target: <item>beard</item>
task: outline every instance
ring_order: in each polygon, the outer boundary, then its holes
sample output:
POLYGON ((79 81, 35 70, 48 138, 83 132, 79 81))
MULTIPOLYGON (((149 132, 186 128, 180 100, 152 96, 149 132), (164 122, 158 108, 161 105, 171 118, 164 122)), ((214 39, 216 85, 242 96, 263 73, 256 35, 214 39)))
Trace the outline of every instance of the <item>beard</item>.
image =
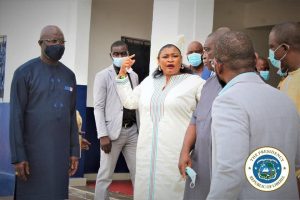
POLYGON ((227 83, 221 79, 220 78, 218 74, 216 72, 216 76, 219 83, 222 87, 223 89, 227 83))

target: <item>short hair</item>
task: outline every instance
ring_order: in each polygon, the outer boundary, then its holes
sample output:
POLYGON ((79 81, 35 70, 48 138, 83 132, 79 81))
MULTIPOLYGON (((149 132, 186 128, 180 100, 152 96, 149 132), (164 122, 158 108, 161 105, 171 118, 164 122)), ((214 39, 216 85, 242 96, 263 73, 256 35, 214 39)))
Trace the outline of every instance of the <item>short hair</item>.
POLYGON ((255 70, 256 60, 255 52, 253 46, 252 42, 248 35, 242 32, 234 31, 230 31, 225 33, 215 42, 215 57, 218 61, 222 63, 226 63, 228 67, 232 70, 237 71, 241 69, 247 69, 253 71, 255 70))
POLYGON ((114 47, 125 46, 128 50, 128 47, 126 43, 124 41, 118 40, 119 41, 115 41, 111 46, 111 53, 113 48, 114 47))
POLYGON ((299 51, 300 49, 300 24, 296 22, 284 22, 274 26, 271 31, 272 32, 274 33, 276 42, 279 44, 285 43, 293 47, 297 50, 299 51))

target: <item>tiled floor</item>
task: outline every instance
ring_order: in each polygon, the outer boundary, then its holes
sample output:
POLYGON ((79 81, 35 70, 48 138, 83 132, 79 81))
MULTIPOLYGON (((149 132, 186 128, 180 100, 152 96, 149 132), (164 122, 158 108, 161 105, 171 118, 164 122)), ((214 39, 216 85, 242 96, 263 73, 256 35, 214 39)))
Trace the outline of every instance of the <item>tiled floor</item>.
MULTIPOLYGON (((70 187, 69 192, 69 199, 72 200, 93 200, 94 198, 94 194, 95 193, 84 190, 87 188, 81 186, 79 187, 70 187)), ((134 197, 118 193, 112 192, 109 193, 110 199, 111 200, 132 200, 133 198, 134 197)))
MULTIPOLYGON (((112 185, 110 186, 110 190, 109 197, 110 195, 110 200, 132 200, 133 198, 132 193, 132 186, 130 181, 113 181, 112 185)), ((94 183, 88 183, 87 186, 82 186, 70 187, 69 190, 69 200, 93 200, 94 198, 94 183)), ((13 200, 13 197, 0 197, 0 200, 13 200)))
MULTIPOLYGON (((133 188, 131 182, 132 181, 128 181, 124 180, 126 181, 113 181, 113 182, 109 188, 110 193, 109 194, 111 200, 132 200, 133 198, 133 188)), ((88 182, 86 186, 82 186, 70 187, 69 192, 69 196, 70 200, 92 199, 94 198, 95 183, 93 182, 88 182)))

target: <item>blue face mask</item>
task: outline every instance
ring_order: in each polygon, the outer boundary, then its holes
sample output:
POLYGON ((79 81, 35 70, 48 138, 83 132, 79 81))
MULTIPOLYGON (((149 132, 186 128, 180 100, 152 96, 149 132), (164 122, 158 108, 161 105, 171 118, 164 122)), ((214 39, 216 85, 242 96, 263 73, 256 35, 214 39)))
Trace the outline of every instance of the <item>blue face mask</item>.
POLYGON ((281 66, 281 61, 276 59, 275 58, 275 52, 277 49, 274 51, 271 49, 269 49, 269 57, 268 58, 273 66, 279 69, 281 66))
POLYGON ((273 66, 279 69, 281 68, 281 60, 284 59, 287 54, 287 51, 278 61, 275 57, 275 52, 284 44, 280 44, 274 51, 271 49, 269 49, 269 56, 268 58, 273 66))
POLYGON ((286 77, 287 76, 287 72, 282 72, 281 68, 279 68, 279 71, 278 69, 277 74, 281 77, 286 77))
POLYGON ((122 65, 123 61, 123 57, 113 57, 113 63, 116 67, 120 68, 122 65))
POLYGON ((186 167, 186 171, 187 175, 191 178, 190 188, 194 188, 195 187, 196 175, 197 175, 195 171, 191 168, 190 167, 186 167))
POLYGON ((269 71, 261 71, 259 72, 261 77, 265 80, 269 80, 269 71))
POLYGON ((187 57, 190 64, 194 67, 199 67, 199 66, 202 62, 202 58, 201 54, 197 53, 191 53, 193 54, 189 54, 187 57))

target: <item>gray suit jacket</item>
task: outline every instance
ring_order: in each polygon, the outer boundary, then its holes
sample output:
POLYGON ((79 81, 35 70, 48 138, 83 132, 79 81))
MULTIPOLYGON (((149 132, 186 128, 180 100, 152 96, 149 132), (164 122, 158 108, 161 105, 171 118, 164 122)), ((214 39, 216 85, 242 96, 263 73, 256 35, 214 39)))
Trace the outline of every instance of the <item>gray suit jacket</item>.
POLYGON ((264 83, 259 76, 253 73, 242 74, 236 83, 222 94, 217 97, 213 104, 212 113, 212 178, 210 192, 207 199, 298 199, 298 194, 295 175, 295 167, 300 167, 300 121, 299 116, 295 107, 291 100, 283 93, 276 89, 264 83), (246 178, 244 168, 246 159, 255 150, 266 145, 280 150, 287 158, 289 162, 290 169, 288 178, 284 185, 278 189, 271 192, 263 192, 253 187, 246 178))
MULTIPOLYGON (((97 73, 95 77, 93 94, 94 98, 94 112, 96 124, 98 138, 105 136, 108 136, 112 140, 118 139, 122 126, 123 111, 123 107, 116 89, 116 84, 115 80, 117 75, 113 66, 113 64, 107 68, 97 73)), ((135 72, 131 72, 130 77, 132 81, 133 87, 138 86, 138 76, 135 72)), ((138 122, 138 116, 137 119, 138 122)))

